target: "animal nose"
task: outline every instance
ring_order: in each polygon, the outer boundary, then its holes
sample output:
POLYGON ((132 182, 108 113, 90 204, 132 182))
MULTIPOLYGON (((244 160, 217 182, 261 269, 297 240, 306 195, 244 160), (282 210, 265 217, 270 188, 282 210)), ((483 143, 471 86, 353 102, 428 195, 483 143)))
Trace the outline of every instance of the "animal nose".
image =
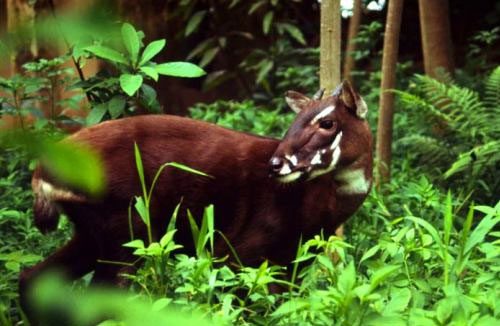
POLYGON ((270 162, 270 166, 272 171, 275 172, 279 172, 283 166, 284 164, 284 160, 280 158, 276 157, 273 157, 270 162))

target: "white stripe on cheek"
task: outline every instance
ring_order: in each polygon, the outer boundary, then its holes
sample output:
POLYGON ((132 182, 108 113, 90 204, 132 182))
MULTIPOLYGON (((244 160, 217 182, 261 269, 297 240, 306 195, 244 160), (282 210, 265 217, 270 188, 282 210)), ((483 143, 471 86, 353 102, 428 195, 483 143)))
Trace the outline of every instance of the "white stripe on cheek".
POLYGON ((310 123, 312 125, 316 123, 316 122, 322 118, 327 116, 335 110, 335 108, 332 104, 324 109, 313 118, 310 123))
POLYGON ((334 151, 333 150, 332 158, 331 167, 334 168, 339 160, 341 151, 340 152, 340 147, 336 147, 334 151))
POLYGON ((334 148, 338 147, 339 144, 341 140, 342 136, 342 131, 338 133, 336 137, 332 143, 330 147, 330 149, 334 149, 334 148))

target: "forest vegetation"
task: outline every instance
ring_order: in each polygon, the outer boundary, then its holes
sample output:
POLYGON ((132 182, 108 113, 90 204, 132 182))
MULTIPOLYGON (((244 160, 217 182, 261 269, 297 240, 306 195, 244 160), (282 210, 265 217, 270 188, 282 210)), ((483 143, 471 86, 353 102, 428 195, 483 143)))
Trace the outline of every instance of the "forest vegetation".
MULTIPOLYGON (((214 257, 212 244, 217 207, 209 206, 191 227, 196 254, 188 257, 174 238, 177 211, 163 213, 172 220, 163 238, 150 241, 136 239, 125 244, 143 264, 136 274, 126 275, 130 283, 126 289, 97 288, 90 285, 92 274, 70 284, 56 274, 40 280, 33 299, 44 325, 295 325, 496 325, 500 324, 500 6, 497 1, 456 2, 447 0, 325 1, 234 0, 228 1, 169 0, 152 2, 113 0, 103 5, 98 1, 0 0, 0 325, 30 325, 19 304, 18 283, 20 271, 44 259, 71 237, 72 224, 62 217, 55 232, 43 235, 33 223, 31 176, 38 161, 51 165, 61 179, 98 193, 102 176, 92 153, 56 142, 76 130, 108 120, 137 115, 163 113, 180 115, 263 136, 282 137, 295 117, 285 102, 285 91, 294 90, 311 95, 321 87, 331 91, 342 79, 349 79, 367 103, 369 123, 375 138, 376 182, 362 207, 344 224, 342 234, 321 234, 302 240, 291 267, 276 266, 266 260, 258 268, 226 265, 227 257, 214 257), (273 291, 276 283, 285 291, 273 291), (325 14, 327 5, 333 16, 325 14)), ((145 214, 147 193, 131 199, 130 214, 145 214)), ((176 173, 188 167, 177 166, 162 173, 176 173)))

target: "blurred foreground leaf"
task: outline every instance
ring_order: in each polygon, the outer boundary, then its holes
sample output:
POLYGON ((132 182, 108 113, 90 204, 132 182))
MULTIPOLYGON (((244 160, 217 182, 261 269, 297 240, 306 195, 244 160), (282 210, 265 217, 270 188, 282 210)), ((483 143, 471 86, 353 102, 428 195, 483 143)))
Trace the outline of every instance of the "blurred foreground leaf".
POLYGON ((163 304, 151 304, 140 297, 116 290, 100 288, 89 288, 83 292, 71 290, 71 286, 66 284, 54 274, 41 277, 30 293, 32 302, 40 322, 49 325, 87 325, 91 324, 112 325, 125 325, 129 326, 140 325, 190 325, 197 326, 214 325, 195 313, 185 314, 181 312, 168 309, 168 302, 160 302, 163 304))
POLYGON ((41 134, 25 131, 7 131, 0 133, 0 147, 13 147, 17 146, 24 150, 31 156, 38 159, 47 171, 59 181, 66 185, 74 187, 91 195, 97 195, 103 190, 104 182, 104 173, 102 163, 97 154, 87 147, 81 144, 72 143, 68 141, 56 142, 41 134))

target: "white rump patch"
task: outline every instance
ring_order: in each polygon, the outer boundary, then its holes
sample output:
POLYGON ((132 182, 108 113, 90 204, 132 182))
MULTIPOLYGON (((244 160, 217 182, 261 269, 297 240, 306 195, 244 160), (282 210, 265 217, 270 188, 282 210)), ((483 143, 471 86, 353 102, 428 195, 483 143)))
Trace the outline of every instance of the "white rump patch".
POLYGON ((335 110, 335 107, 332 105, 330 105, 317 114, 311 121, 310 124, 312 125, 316 123, 319 120, 327 116, 335 110))
POLYGON ((83 202, 87 200, 84 196, 76 194, 68 190, 54 187, 54 185, 43 180, 39 179, 34 181, 34 190, 37 195, 43 198, 48 201, 68 201, 83 202))
POLYGON ((372 182, 366 178, 364 169, 360 168, 361 169, 347 169, 340 171, 335 175, 335 179, 341 183, 340 187, 336 190, 340 194, 348 195, 357 194, 366 194, 370 188, 372 182))

